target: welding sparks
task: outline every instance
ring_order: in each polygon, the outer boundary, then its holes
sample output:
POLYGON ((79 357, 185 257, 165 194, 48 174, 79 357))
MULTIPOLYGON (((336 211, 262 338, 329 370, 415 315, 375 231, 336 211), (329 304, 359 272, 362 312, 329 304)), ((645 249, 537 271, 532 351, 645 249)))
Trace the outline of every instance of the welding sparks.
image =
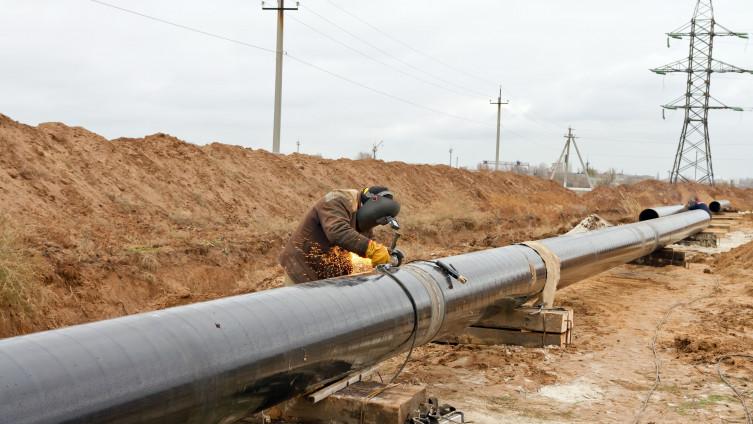
POLYGON ((370 272, 373 268, 372 263, 370 259, 364 258, 356 254, 351 252, 350 255, 351 264, 353 265, 353 273, 370 272))

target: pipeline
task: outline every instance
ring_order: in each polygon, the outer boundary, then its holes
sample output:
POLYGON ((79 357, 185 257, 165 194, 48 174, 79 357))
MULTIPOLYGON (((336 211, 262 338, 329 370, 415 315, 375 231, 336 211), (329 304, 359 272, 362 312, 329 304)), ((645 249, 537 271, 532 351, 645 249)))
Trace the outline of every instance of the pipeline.
POLYGON ((639 221, 643 221, 651 219, 654 219, 686 211, 688 206, 681 204, 665 206, 659 206, 645 209, 639 213, 639 221))
MULTIPOLYGON (((522 301, 542 291, 546 277, 546 264, 533 249, 522 244, 444 258, 436 262, 415 262, 394 270, 391 275, 377 273, 349 276, 276 289, 0 340, 0 422, 19 424, 80 423, 228 423, 341 378, 354 371, 370 366, 421 344, 457 332, 480 320, 486 310, 511 297, 522 301), (450 265, 468 279, 464 285, 444 272, 439 265, 450 265)), ((711 219, 705 211, 691 211, 652 220, 589 232, 546 239, 539 242, 561 259, 560 288, 637 258, 705 229, 711 219)))
POLYGON ((720 213, 724 211, 728 211, 731 210, 731 202, 728 200, 713 200, 709 205, 709 209, 714 213, 720 213))

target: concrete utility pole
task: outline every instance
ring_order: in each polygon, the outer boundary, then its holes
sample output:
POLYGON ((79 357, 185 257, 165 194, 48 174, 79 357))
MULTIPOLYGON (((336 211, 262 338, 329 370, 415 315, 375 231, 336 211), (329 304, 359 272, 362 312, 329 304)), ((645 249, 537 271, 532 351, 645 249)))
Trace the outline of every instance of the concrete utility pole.
POLYGON ((263 0, 262 5, 262 10, 275 10, 278 12, 277 27, 276 50, 275 94, 273 140, 273 145, 272 149, 273 153, 280 153, 280 139, 281 117, 282 76, 283 56, 283 42, 284 10, 298 10, 298 1, 295 7, 285 7, 285 0, 276 0, 277 6, 268 8, 263 0))
POLYGON ((449 151, 450 158, 449 161, 449 165, 452 169, 452 158, 453 148, 450 148, 449 151))
POLYGON ((372 157, 375 161, 376 159, 376 154, 378 150, 379 147, 383 144, 383 140, 379 140, 381 141, 378 143, 374 143, 372 149, 373 157, 372 157))
POLYGON ((299 138, 296 143, 296 153, 300 153, 300 147, 301 143, 299 138))
POLYGON ((497 171, 499 166, 500 154, 500 136, 501 114, 501 105, 505 104, 509 104, 509 101, 502 102, 501 97, 501 87, 500 85, 499 94, 496 102, 490 100, 490 104, 497 105, 497 121, 496 142, 496 146, 495 161, 494 170, 497 171))

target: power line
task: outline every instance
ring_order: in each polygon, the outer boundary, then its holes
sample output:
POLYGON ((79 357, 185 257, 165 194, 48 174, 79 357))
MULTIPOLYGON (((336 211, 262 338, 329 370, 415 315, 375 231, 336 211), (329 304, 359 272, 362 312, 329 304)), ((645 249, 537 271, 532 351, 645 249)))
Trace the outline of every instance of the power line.
MULTIPOLYGON (((423 105, 413 101, 367 85, 335 72, 329 70, 306 60, 292 55, 285 51, 284 54, 290 59, 307 66, 354 85, 375 93, 412 106, 418 108, 460 120, 481 125, 487 125, 487 123, 423 105)), ((235 39, 206 31, 142 13, 98 0, 90 0, 91 2, 116 9, 120 11, 185 30, 213 38, 256 49, 276 54, 276 50, 270 49, 235 39)))
POLYGON ((413 47, 410 45, 386 32, 335 3, 330 0, 328 1, 331 5, 346 14, 361 22, 391 40, 407 48, 448 68, 476 79, 482 81, 492 84, 498 85, 499 84, 488 79, 466 71, 448 63, 438 58, 428 54, 421 50, 413 47))
POLYGON ((488 125, 488 123, 432 108, 392 94, 356 81, 342 75, 326 69, 298 57, 287 54, 289 58, 300 63, 308 66, 347 82, 373 92, 413 106, 422 109, 440 114, 460 120, 481 125, 488 125))
MULTIPOLYGON (((642 140, 626 139, 606 137, 601 137, 597 135, 593 137, 580 137, 583 139, 595 141, 609 141, 621 143, 634 144, 646 144, 664 146, 676 146, 676 142, 664 143, 655 142, 647 140, 642 140)), ((737 146, 753 146, 753 143, 721 143, 719 144, 715 144, 715 146, 726 146, 730 147, 737 146)))
POLYGON ((252 48, 271 53, 276 53, 275 49, 271 49, 257 45, 234 39, 195 28, 180 24, 132 10, 98 0, 90 0, 91 2, 115 9, 161 23, 203 35, 252 48))
POLYGON ((292 19, 312 31, 317 33, 326 38, 372 61, 380 64, 402 74, 414 79, 441 89, 460 95, 466 96, 467 94, 422 78, 401 69, 367 54, 347 44, 308 24, 297 18, 290 16, 289 19, 292 19))
POLYGON ((352 37, 358 40, 377 51, 414 70, 427 75, 437 80, 460 89, 486 98, 488 95, 467 87, 461 86, 411 64, 383 49, 357 35, 338 24, 307 6, 304 8, 326 22, 352 37))
MULTIPOLYGON (((499 84, 456 67, 440 59, 426 53, 420 49, 416 48, 393 36, 367 21, 342 7, 331 0, 327 0, 332 6, 360 22, 393 41, 411 50, 412 51, 437 62, 448 68, 482 81, 497 85, 499 84)), ((524 118, 540 126, 545 125, 555 128, 557 132, 561 131, 564 126, 557 123, 551 123, 554 121, 541 121, 531 116, 525 115, 524 118)), ((389 54, 363 40, 360 40, 385 54, 389 54)), ((346 30, 338 26, 342 30, 352 36, 358 38, 358 37, 346 30)), ((311 12, 323 19, 326 19, 319 14, 309 8, 311 12)), ((502 87, 505 92, 512 94, 506 88, 502 87)), ((330 21, 330 24, 337 25, 330 21)))
MULTIPOLYGON (((306 7, 310 12, 354 38, 385 55, 413 69, 417 70, 443 82, 479 95, 484 95, 476 91, 460 86, 435 75, 418 68, 410 64, 348 30, 313 10, 310 7, 306 7)), ((438 62, 457 71, 496 85, 498 84, 484 78, 476 76, 453 66, 439 59, 427 54, 392 36, 370 23, 329 0, 330 4, 339 10, 359 21, 394 41, 406 47, 411 50, 438 62)), ((558 123, 546 120, 540 120, 526 114, 524 118, 540 126, 547 125, 559 132, 564 126, 558 123)), ((509 90, 503 88, 504 91, 510 94, 509 90)))

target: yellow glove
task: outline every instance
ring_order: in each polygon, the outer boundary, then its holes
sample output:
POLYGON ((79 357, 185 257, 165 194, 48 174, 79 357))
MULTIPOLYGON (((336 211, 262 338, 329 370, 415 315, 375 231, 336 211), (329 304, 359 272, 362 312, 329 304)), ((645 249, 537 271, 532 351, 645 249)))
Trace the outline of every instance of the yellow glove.
POLYGON ((372 240, 370 240, 367 249, 366 253, 366 257, 371 260, 373 266, 390 263, 390 256, 387 248, 383 245, 372 240))

